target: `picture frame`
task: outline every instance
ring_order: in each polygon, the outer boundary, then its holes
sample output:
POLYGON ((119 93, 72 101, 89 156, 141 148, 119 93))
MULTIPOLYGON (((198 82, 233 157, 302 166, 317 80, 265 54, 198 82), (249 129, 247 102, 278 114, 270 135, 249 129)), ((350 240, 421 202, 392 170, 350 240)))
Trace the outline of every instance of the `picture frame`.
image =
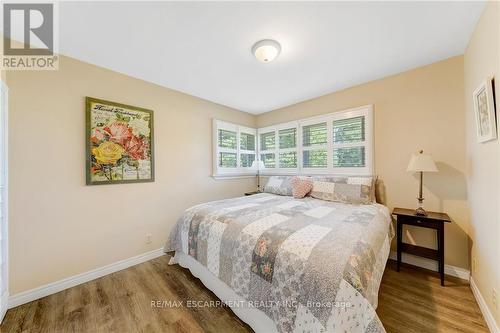
POLYGON ((154 182, 155 177, 154 168, 154 122, 153 111, 148 109, 90 97, 86 97, 86 185, 120 184, 131 183, 154 182))
POLYGON ((478 143, 481 143, 496 139, 497 137, 496 115, 493 91, 493 82, 492 78, 486 78, 473 93, 473 99, 475 115, 477 138, 478 143))

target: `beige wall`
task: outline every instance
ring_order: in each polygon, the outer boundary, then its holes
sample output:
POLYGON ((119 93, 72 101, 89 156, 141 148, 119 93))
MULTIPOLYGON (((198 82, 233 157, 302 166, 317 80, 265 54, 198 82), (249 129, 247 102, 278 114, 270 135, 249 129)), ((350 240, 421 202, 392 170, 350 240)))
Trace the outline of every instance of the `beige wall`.
MULTIPOLYGON (((376 173, 384 183, 386 202, 389 207, 416 207, 416 198, 418 194, 418 181, 417 177, 405 171, 411 154, 421 149, 433 156, 440 170, 438 174, 429 174, 425 176, 425 207, 430 210, 445 211, 453 218, 454 223, 446 226, 445 237, 445 249, 446 263, 464 268, 469 267, 467 243, 468 213, 465 185, 464 133, 463 72, 463 58, 459 56, 427 66, 337 92, 258 116, 257 123, 259 127, 332 112, 369 104, 374 104, 375 160, 376 173)), ((435 246, 436 238, 434 232, 411 228, 405 235, 408 241, 424 246, 435 246)))
POLYGON ((488 4, 473 34, 466 51, 464 63, 465 67, 466 142, 467 180, 469 199, 471 211, 471 226, 470 230, 472 257, 477 263, 477 269, 473 268, 472 275, 496 320, 500 326, 500 312, 499 307, 495 308, 492 299, 492 289, 496 288, 498 295, 500 288, 500 140, 496 140, 485 143, 477 143, 472 93, 486 77, 494 77, 497 100, 497 121, 500 115, 499 111, 500 107, 500 3, 494 2, 488 4))
POLYGON ((212 170, 212 117, 255 127, 254 116, 72 59, 62 57, 58 71, 13 71, 8 74, 10 117, 9 122, 10 138, 10 295, 162 247, 170 230, 183 210, 194 204, 222 198, 238 196, 255 187, 255 178, 217 181, 210 177, 212 170), (152 183, 94 186, 85 186, 85 95, 152 109, 155 113, 155 143, 156 181, 152 183), (146 234, 152 234, 152 244, 146 244, 146 234))
MULTIPOLYGON (((255 186, 254 179, 216 181, 209 177, 212 171, 211 117, 251 126, 265 126, 368 104, 374 104, 375 148, 375 168, 385 190, 384 201, 390 207, 415 207, 419 179, 405 171, 411 154, 421 148, 433 155, 440 169, 439 173, 426 175, 424 192, 426 209, 448 212, 455 222, 446 226, 446 263, 469 269, 469 245, 480 263, 475 278, 485 296, 494 285, 499 291, 498 278, 498 221, 491 217, 500 215, 500 178, 498 172, 499 140, 482 146, 475 143, 470 93, 484 75, 498 73, 500 33, 493 28, 498 26, 499 4, 488 6, 465 55, 465 85, 464 80, 464 57, 457 57, 257 116, 257 117, 62 56, 59 72, 8 72, 10 116, 10 293, 14 294, 161 247, 181 211, 195 203, 239 195, 255 186), (85 95, 148 108, 155 110, 155 139, 156 179, 155 183, 99 186, 85 186, 84 101, 85 95), (469 222, 466 181, 466 169, 472 210, 472 223, 469 222), (153 244, 145 244, 146 234, 153 234, 153 244), (498 187, 492 186, 491 173, 498 187), (467 141, 467 164, 464 153, 467 141)), ((405 233, 406 240, 424 246, 435 246, 436 239, 434 233, 411 228, 405 233)))

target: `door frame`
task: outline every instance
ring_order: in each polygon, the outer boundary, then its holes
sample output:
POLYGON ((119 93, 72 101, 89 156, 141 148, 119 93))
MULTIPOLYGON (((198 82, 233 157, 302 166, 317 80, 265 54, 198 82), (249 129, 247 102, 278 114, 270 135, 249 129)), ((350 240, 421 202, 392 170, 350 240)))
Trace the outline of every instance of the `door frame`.
MULTIPOLYGON (((8 87, 4 80, 0 78, 0 92, 1 96, 0 105, 0 134, 2 137, 0 141, 4 145, 0 144, 0 162, 4 164, 3 169, 5 178, 3 188, 0 187, 0 191, 4 191, 4 195, 1 201, 4 216, 4 224, 2 225, 0 221, 1 234, 2 238, 0 242, 0 257, 2 246, 5 250, 5 281, 0 277, 1 283, 4 283, 6 287, 4 293, 0 297, 0 323, 1 323, 8 309, 9 289, 9 248, 8 237, 9 239, 8 220, 9 215, 8 208, 9 207, 8 200, 9 187, 8 186, 8 165, 9 167, 8 158, 8 87), (1 160, 2 156, 4 160, 1 160)), ((4 273, 0 269, 0 274, 4 273)), ((0 177, 2 177, 1 172, 0 177)))

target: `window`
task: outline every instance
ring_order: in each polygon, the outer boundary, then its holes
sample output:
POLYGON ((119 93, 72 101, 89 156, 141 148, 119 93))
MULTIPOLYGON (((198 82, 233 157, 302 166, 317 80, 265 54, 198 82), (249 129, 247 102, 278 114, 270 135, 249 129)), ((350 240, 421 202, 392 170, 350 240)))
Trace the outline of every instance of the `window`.
POLYGON ((259 135, 259 155, 265 166, 268 173, 296 173, 298 169, 298 130, 297 123, 293 122, 267 128, 263 128, 258 131, 259 135))
POLYGON ((311 174, 372 174, 374 170, 372 155, 373 149, 372 106, 367 106, 359 108, 336 112, 322 116, 299 120, 293 123, 281 124, 264 128, 258 130, 259 147, 259 154, 266 167, 265 173, 271 174, 275 173, 294 174, 298 173, 311 174))
POLYGON ((214 150, 215 154, 214 159, 214 176, 234 176, 250 174, 255 174, 255 171, 251 169, 252 164, 256 157, 256 131, 255 129, 237 125, 217 120, 214 120, 214 150))
POLYGON ((286 128, 278 131, 279 147, 279 168, 284 168, 288 169, 293 168, 297 168, 297 143, 296 145, 297 137, 297 128, 286 128))
POLYGON ((333 123, 333 142, 336 143, 363 142, 365 139, 365 116, 360 116, 358 117, 336 120, 333 123))
POLYGON ((219 167, 228 168, 237 168, 237 147, 236 142, 237 132, 223 129, 218 129, 218 146, 220 151, 219 154, 219 167))
POLYGON ((275 140, 275 132, 274 131, 270 132, 260 133, 260 156, 266 168, 275 168, 276 164, 275 147, 276 149, 275 140))
POLYGON ((262 128, 258 130, 221 121, 214 120, 214 176, 234 176, 255 175, 256 171, 251 168, 253 162, 258 158, 264 162, 265 170, 260 171, 264 174, 363 174, 370 175, 374 173, 373 160, 373 116, 372 105, 357 108, 262 128))
POLYGON ((325 122, 302 126, 302 162, 303 168, 327 168, 327 123, 325 122))
POLYGON ((365 142, 365 117, 362 116, 337 120, 333 121, 333 167, 365 167, 366 163, 365 158, 365 148, 363 143, 365 142))
POLYGON ((240 167, 245 168, 249 168, 252 164, 255 159, 256 153, 256 137, 255 133, 252 134, 241 131, 240 134, 240 167))

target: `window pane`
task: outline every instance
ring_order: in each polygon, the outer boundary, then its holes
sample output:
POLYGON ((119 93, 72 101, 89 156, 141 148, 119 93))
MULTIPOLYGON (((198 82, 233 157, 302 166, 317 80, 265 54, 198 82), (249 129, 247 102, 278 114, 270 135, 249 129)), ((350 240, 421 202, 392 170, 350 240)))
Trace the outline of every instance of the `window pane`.
POLYGON ((275 154, 273 153, 269 153, 271 154, 261 154, 261 159, 263 162, 266 168, 274 168, 275 166, 275 154))
POLYGON ((240 134, 240 148, 243 150, 250 150, 254 151, 255 149, 255 135, 241 132, 243 133, 240 134))
POLYGON ((354 147, 350 148, 333 148, 333 167, 365 167, 365 147, 354 147))
POLYGON ((327 166, 327 151, 325 150, 310 150, 306 151, 303 151, 303 166, 306 168, 326 168, 327 166))
POLYGON ((282 168, 296 168, 297 166, 297 159, 296 152, 287 152, 285 153, 280 153, 279 156, 279 167, 282 168))
POLYGON ((224 148, 236 149, 237 148, 236 143, 236 132, 225 130, 219 129, 218 142, 218 146, 224 148))
POLYGON ((279 130, 279 148, 282 149, 291 148, 295 148, 296 146, 296 128, 293 128, 289 129, 279 130))
POLYGON ((351 118, 347 119, 337 120, 333 122, 333 143, 340 143, 363 142, 365 139, 365 119, 363 115, 359 117, 351 118))
POLYGON ((327 142, 327 123, 321 123, 318 124, 311 125, 302 127, 303 139, 303 146, 307 147, 310 146, 326 144, 327 142))
POLYGON ((237 164, 237 154, 235 153, 230 153, 223 152, 219 153, 219 166, 221 167, 232 168, 236 168, 237 164))
POLYGON ((251 167, 252 164, 255 159, 255 154, 241 154, 240 157, 240 161, 241 167, 251 167))
POLYGON ((266 150, 270 150, 275 149, 275 133, 273 132, 270 132, 266 133, 260 134, 260 142, 261 150, 265 151, 266 150))

